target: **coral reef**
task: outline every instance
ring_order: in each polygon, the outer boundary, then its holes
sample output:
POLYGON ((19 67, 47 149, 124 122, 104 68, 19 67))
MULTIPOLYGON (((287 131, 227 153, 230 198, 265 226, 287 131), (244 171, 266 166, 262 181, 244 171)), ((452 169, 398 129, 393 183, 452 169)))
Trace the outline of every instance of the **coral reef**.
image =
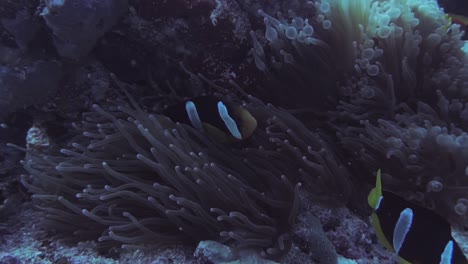
POLYGON ((40 104, 44 104, 51 96, 57 92, 62 71, 58 62, 54 61, 47 61, 37 60, 39 61, 18 63, 10 66, 0 66, 0 70, 2 85, 0 89, 2 96, 0 100, 0 118, 3 119, 9 114, 31 105, 35 103, 40 104))
POLYGON ((62 1, 52 0, 45 0, 45 6, 42 10, 41 15, 52 32, 55 46, 59 54, 63 57, 71 59, 79 59, 85 57, 93 48, 98 39, 111 29, 128 9, 128 5, 127 0, 122 0, 110 1, 106 0, 102 1, 90 0, 83 1, 73 0, 62 1))

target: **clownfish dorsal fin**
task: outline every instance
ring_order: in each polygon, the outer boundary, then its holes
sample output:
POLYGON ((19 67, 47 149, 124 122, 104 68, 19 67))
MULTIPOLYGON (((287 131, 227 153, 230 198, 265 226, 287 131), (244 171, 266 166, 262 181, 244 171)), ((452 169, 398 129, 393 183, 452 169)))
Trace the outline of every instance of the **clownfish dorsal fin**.
POLYGON ((233 118, 232 118, 228 112, 226 105, 221 101, 219 101, 217 105, 219 115, 223 121, 226 127, 234 138, 241 140, 242 136, 238 128, 236 123, 233 118))
POLYGON ((376 185, 371 191, 368 196, 368 204, 375 210, 377 210, 380 204, 383 197, 382 194, 381 172, 380 168, 377 173, 376 181, 376 185))

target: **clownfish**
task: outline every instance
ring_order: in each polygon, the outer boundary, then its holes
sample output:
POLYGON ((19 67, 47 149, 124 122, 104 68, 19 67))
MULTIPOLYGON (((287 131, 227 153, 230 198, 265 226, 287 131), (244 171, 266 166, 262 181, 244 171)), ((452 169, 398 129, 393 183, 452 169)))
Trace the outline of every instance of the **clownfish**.
POLYGON ((465 34, 466 35, 462 36, 462 40, 466 40, 468 36, 467 37, 466 31, 468 28, 468 17, 462 15, 451 13, 447 13, 446 15, 448 23, 447 24, 445 28, 448 29, 449 29, 452 24, 456 24, 460 25, 460 30, 465 32, 465 34))
POLYGON ((466 16, 450 13, 446 14, 449 16, 452 23, 455 23, 460 25, 464 30, 468 24, 468 18, 466 16))
POLYGON ((376 185, 371 191, 368 196, 368 203, 374 210, 371 217, 373 226, 375 230, 379 242, 388 249, 397 254, 399 263, 404 264, 468 264, 467 260, 457 243, 453 238, 451 234, 451 226, 446 220, 432 211, 423 207, 414 204, 393 193, 382 190, 381 175, 380 170, 377 173, 376 185))
POLYGON ((214 96, 200 96, 195 98, 166 108, 163 113, 174 121, 182 123, 190 124, 199 131, 204 131, 214 138, 217 142, 232 142, 244 140, 251 136, 257 127, 257 120, 251 115, 249 111, 239 105, 221 100, 214 96))

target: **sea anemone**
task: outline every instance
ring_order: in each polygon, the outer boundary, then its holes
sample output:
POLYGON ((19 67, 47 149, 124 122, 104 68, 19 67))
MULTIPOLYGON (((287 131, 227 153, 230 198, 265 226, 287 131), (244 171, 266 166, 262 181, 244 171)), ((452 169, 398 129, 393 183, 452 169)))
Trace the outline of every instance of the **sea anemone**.
POLYGON ((463 51, 462 32, 457 24, 451 24, 448 17, 434 0, 393 1, 355 0, 348 1, 324 0, 311 3, 309 17, 300 17, 290 10, 288 19, 281 14, 276 18, 259 10, 266 27, 264 38, 252 31, 253 45, 252 52, 257 68, 266 73, 274 93, 285 93, 280 101, 283 105, 308 110, 312 116, 327 117, 328 131, 334 131, 354 170, 370 177, 377 168, 382 168, 388 178, 386 187, 409 198, 419 196, 419 201, 436 210, 458 224, 466 225, 466 213, 460 214, 463 210, 454 210, 459 200, 468 198, 468 179, 466 175, 468 149, 465 143, 467 127, 466 114, 468 72, 466 55, 463 51), (440 182, 441 189, 435 192, 426 186, 435 181, 440 182), (262 47, 264 41, 269 47, 262 47))
POLYGON ((134 245, 146 243, 158 244, 191 243, 209 239, 222 241, 237 248, 256 248, 264 251, 265 256, 275 257, 288 251, 290 241, 289 232, 299 208, 298 191, 301 183, 293 183, 274 166, 262 167, 267 162, 256 162, 266 158, 260 153, 251 152, 241 157, 225 145, 218 144, 203 133, 185 124, 175 123, 165 116, 147 113, 134 104, 134 108, 121 106, 106 111, 94 104, 94 112, 83 113, 83 122, 74 126, 80 133, 68 147, 60 150, 61 154, 42 154, 30 150, 23 164, 31 176, 22 176, 22 183, 31 191, 38 206, 48 214, 43 224, 48 228, 74 232, 78 239, 97 238, 103 244, 119 244, 134 245))

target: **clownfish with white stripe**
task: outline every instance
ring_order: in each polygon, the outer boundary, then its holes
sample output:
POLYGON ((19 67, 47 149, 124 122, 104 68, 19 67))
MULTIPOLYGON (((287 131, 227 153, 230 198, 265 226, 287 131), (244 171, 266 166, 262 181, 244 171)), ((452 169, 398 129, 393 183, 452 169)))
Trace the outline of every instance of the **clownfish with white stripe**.
POLYGON ((395 194, 382 189, 381 175, 380 170, 377 173, 376 185, 369 194, 368 199, 368 203, 374 210, 371 217, 373 226, 375 230, 379 242, 388 249, 397 254, 399 264, 468 264, 467 260, 457 243, 453 238, 451 234, 451 226, 445 219, 430 210, 412 203, 395 194))
POLYGON ((239 105, 221 100, 214 96, 200 96, 193 99, 174 105, 168 107, 163 113, 174 121, 182 123, 190 124, 195 128, 201 131, 205 131, 209 135, 219 142, 234 142, 244 140, 251 136, 257 127, 257 120, 251 115, 249 111, 239 105))

